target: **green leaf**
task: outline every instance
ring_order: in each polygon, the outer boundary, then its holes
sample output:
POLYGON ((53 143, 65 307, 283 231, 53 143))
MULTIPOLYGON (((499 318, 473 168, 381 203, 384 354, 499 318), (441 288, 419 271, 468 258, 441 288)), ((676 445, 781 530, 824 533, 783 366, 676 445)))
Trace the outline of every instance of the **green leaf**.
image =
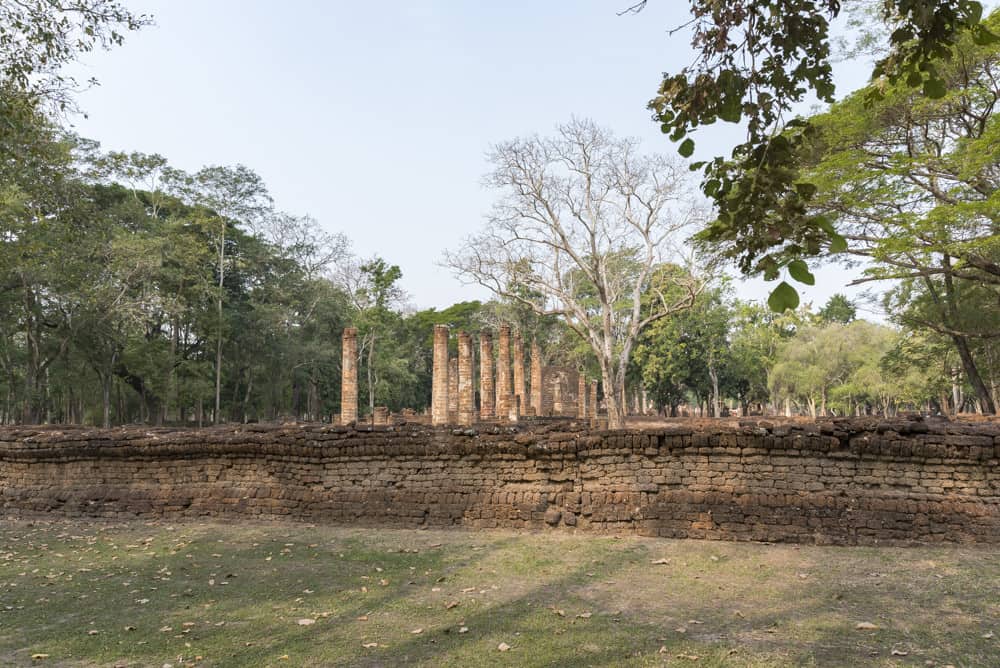
POLYGON ((817 191, 817 187, 814 184, 806 182, 795 183, 796 191, 800 197, 807 200, 811 199, 817 191))
POLYGON ((933 77, 924 82, 923 87, 923 92, 925 96, 934 99, 942 98, 946 93, 946 88, 943 80, 933 77))
POLYGON ((689 157, 693 154, 694 148, 694 143, 692 139, 688 138, 683 142, 682 142, 678 149, 679 154, 684 157, 689 157))
POLYGON ((844 252, 848 249, 848 245, 846 239, 838 233, 834 232, 828 234, 830 238, 829 252, 834 253, 839 253, 844 252))
POLYGON ((768 299, 768 305, 771 310, 779 313, 788 310, 793 310, 797 308, 800 302, 799 296, 796 289, 783 280, 772 292, 768 299))
POLYGON ((792 278, 801 283, 811 286, 815 284, 815 277, 809 270, 808 266, 802 259, 797 259, 790 262, 787 267, 789 273, 792 278))
POLYGON ((1000 36, 997 35, 991 32, 985 25, 980 24, 973 27, 972 32, 973 41, 976 45, 985 46, 1000 42, 1000 36))

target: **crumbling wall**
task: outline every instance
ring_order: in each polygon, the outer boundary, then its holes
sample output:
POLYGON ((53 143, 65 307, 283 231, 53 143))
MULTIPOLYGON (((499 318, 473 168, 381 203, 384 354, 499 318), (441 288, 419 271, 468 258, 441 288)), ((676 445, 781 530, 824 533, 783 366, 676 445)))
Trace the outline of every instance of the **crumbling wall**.
POLYGON ((697 538, 863 544, 879 542, 950 541, 1000 542, 1000 426, 914 420, 891 422, 836 420, 812 423, 741 422, 692 429, 680 426, 640 431, 596 432, 570 421, 536 421, 532 426, 453 429, 414 424, 364 431, 346 427, 250 425, 199 430, 0 428, 0 512, 7 515, 42 512, 74 516, 284 518, 360 525, 493 527, 570 530, 697 538))

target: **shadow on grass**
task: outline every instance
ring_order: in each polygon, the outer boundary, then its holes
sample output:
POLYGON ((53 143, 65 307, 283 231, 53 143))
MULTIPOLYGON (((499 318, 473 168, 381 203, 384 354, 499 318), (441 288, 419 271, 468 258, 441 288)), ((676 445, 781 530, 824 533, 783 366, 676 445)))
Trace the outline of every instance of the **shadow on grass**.
POLYGON ((983 620, 1000 615, 1000 560, 991 552, 948 547, 921 550, 797 547, 652 539, 616 539, 549 534, 391 531, 248 523, 241 526, 177 524, 175 532, 156 525, 115 525, 94 541, 58 538, 68 522, 51 529, 3 530, 4 539, 31 543, 0 564, 1 604, 14 608, 0 614, 0 664, 32 665, 31 653, 49 653, 48 665, 180 665, 201 656, 198 665, 477 666, 762 666, 923 665, 925 660, 956 665, 999 665, 996 641, 983 638, 983 620), (874 631, 855 631, 858 621, 871 621, 882 628, 874 631))

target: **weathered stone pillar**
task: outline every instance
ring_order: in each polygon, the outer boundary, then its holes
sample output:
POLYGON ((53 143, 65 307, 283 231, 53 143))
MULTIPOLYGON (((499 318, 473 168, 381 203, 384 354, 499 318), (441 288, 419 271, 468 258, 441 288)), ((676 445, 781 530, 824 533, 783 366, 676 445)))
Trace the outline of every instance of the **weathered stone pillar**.
POLYGON ((432 379, 432 425, 442 425, 448 423, 448 348, 449 328, 444 325, 435 325, 434 333, 432 379))
POLYGON ((342 377, 341 400, 341 424, 345 425, 357 422, 358 412, 358 375, 357 342, 357 329, 353 327, 344 328, 342 336, 342 377))
POLYGON ((561 373, 554 377, 553 398, 553 416, 562 416, 564 411, 563 398, 563 381, 564 379, 561 373))
POLYGON ((460 332, 458 338, 458 423, 462 425, 471 425, 473 421, 474 402, 472 344, 471 335, 465 332, 460 332))
POLYGON ((578 377, 577 404, 577 419, 585 419, 587 416, 587 387, 585 377, 582 371, 581 371, 578 377))
POLYGON ((520 332, 516 332, 513 337, 513 394, 519 399, 519 413, 523 413, 528 403, 528 399, 525 382, 525 368, 524 343, 520 332))
POLYGON ((516 395, 510 395, 509 405, 508 420, 511 422, 518 422, 521 415, 521 410, 520 397, 516 395))
POLYGON ((491 420, 496 416, 495 405, 495 392, 493 370, 493 348, 492 335, 487 332, 480 332, 480 420, 491 420))
POLYGON ((388 408, 385 406, 375 406, 372 418, 373 425, 378 426, 384 426, 388 424, 389 414, 388 408))
POLYGON ((453 424, 457 422, 458 418, 459 400, 459 364, 457 358, 450 358, 448 362, 448 420, 449 424, 453 424))
POLYGON ((598 381, 594 380, 590 384, 589 410, 589 414, 592 419, 596 419, 598 412, 598 381))
POLYGON ((503 419, 508 419, 511 408, 510 343, 510 325, 501 325, 499 329, 498 355, 496 365, 496 391, 497 395, 496 408, 498 415, 503 419))
POLYGON ((530 384, 531 406, 534 410, 536 416, 542 416, 542 405, 543 389, 541 355, 540 347, 537 340, 532 342, 531 348, 530 373, 530 384))

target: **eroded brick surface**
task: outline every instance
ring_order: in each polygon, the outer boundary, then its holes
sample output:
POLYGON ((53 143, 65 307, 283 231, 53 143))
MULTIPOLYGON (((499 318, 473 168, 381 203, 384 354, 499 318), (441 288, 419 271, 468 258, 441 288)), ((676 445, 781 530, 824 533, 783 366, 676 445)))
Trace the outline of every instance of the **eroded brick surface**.
POLYGON ((863 544, 882 542, 945 541, 1000 542, 1000 425, 930 421, 827 420, 818 423, 753 421, 691 428, 678 424, 646 431, 595 432, 568 420, 536 421, 530 424, 456 429, 407 424, 365 431, 336 425, 228 426, 201 430, 0 428, 0 510, 7 515, 42 512, 74 516, 129 517, 254 517, 393 527, 447 526, 524 528, 721 539, 863 544))

